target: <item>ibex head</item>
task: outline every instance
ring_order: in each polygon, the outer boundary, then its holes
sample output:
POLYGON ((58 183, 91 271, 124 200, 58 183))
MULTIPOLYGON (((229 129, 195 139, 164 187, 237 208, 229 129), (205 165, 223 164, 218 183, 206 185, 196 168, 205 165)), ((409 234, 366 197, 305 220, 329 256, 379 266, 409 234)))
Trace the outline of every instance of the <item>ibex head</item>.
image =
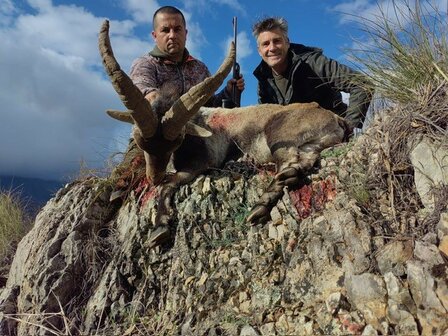
POLYGON ((127 75, 120 67, 113 54, 109 37, 109 22, 105 19, 99 34, 99 48, 105 69, 117 93, 129 112, 120 112, 112 111, 108 112, 110 116, 121 121, 131 122, 135 124, 134 137, 138 145, 145 153, 147 178, 155 184, 161 183, 166 173, 166 168, 172 154, 182 143, 187 123, 212 96, 222 83, 230 71, 235 57, 235 47, 232 43, 229 53, 221 66, 215 74, 193 87, 179 98, 160 119, 153 110, 150 103, 127 75))

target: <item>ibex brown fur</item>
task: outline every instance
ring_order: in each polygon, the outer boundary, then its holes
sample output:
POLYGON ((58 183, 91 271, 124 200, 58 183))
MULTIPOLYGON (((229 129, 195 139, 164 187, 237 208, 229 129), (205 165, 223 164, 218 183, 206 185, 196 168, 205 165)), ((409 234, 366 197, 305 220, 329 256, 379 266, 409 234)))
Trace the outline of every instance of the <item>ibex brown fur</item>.
MULTIPOLYGON (((281 105, 266 104, 230 109, 201 107, 221 84, 230 70, 235 50, 231 48, 229 55, 215 75, 194 87, 176 101, 160 120, 149 103, 120 68, 114 57, 110 46, 108 34, 108 21, 103 24, 99 39, 100 50, 106 69, 116 90, 120 96, 135 124, 134 136, 138 145, 145 153, 147 178, 155 184, 161 184, 161 188, 157 224, 167 224, 171 208, 171 198, 178 186, 187 183, 208 169, 214 167, 220 167, 233 155, 240 156, 244 153, 252 157, 259 163, 275 163, 278 172, 246 220, 252 223, 264 222, 269 219, 270 211, 282 195, 284 187, 298 185, 315 163, 323 149, 330 147, 345 140, 349 132, 349 127, 343 119, 332 112, 322 108, 316 103, 281 105), (201 137, 185 134, 186 124, 190 121, 211 132, 211 136, 201 137), (166 175, 166 166, 171 159, 176 172, 171 175, 166 175)), ((151 237, 155 245, 160 237, 164 238, 170 232, 165 228, 151 237)), ((115 113, 111 116, 123 121, 131 119, 121 113, 115 113)))

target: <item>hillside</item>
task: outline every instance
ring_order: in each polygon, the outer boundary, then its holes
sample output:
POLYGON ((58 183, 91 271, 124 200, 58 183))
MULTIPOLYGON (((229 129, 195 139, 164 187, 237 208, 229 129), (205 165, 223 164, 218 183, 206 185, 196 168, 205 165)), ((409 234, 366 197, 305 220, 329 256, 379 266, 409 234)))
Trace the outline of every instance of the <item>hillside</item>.
MULTIPOLYGON (((383 151, 391 120, 381 118, 366 133, 350 143, 324 152, 320 171, 312 176, 312 184, 286 194, 271 213, 272 219, 267 225, 250 227, 243 221, 247 211, 270 180, 270 174, 245 161, 229 163, 222 171, 214 171, 181 188, 175 195, 176 212, 173 219, 174 241, 150 250, 146 244, 154 223, 156 200, 154 190, 136 186, 123 202, 108 202, 115 185, 104 179, 93 178, 73 183, 60 190, 39 214, 34 227, 19 245, 6 286, 0 294, 0 329, 4 334, 33 335, 51 333, 77 335, 232 335, 337 334, 442 334, 448 330, 448 302, 447 269, 448 216, 445 198, 420 197, 414 185, 396 184, 397 180, 406 181, 424 178, 391 168, 383 151), (397 204, 405 196, 409 204, 397 204)), ((448 180, 438 186, 446 192, 448 180)), ((421 140, 413 148, 428 144, 421 140)))
MULTIPOLYGON (((442 17, 432 16, 435 9, 401 1, 393 3, 395 17, 388 17, 384 11, 377 17, 364 18, 368 39, 356 46, 369 81, 363 81, 375 94, 372 106, 379 105, 373 120, 361 135, 321 152, 320 163, 299 180, 300 188, 279 188, 274 195, 284 194, 272 209, 267 224, 251 226, 246 221, 247 215, 271 182, 274 172, 271 165, 261 166, 246 153, 240 160, 227 162, 223 168, 210 170, 174 191, 174 211, 168 217, 172 238, 153 249, 150 245, 160 204, 166 205, 159 189, 146 181, 143 152, 135 146, 129 150, 110 176, 81 178, 61 188, 36 216, 34 226, 19 243, 8 274, 0 278, 7 280, 0 289, 0 335, 232 335, 247 336, 278 335, 448 335, 448 47, 445 12, 442 17)), ((150 135, 146 138, 148 151, 166 151, 166 139, 150 135)))

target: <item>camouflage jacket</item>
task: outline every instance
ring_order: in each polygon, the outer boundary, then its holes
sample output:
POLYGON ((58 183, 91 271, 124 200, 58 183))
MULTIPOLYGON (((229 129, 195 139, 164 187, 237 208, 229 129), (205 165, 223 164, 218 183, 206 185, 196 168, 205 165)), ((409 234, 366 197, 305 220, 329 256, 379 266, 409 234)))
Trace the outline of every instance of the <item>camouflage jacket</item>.
POLYGON ((259 103, 273 103, 285 105, 298 102, 303 103, 315 101, 324 108, 328 109, 344 117, 354 127, 362 127, 371 98, 370 94, 352 81, 355 75, 359 79, 359 74, 350 68, 324 56, 321 49, 291 43, 288 54, 290 65, 288 84, 285 96, 282 95, 277 87, 270 67, 263 60, 254 71, 254 75, 258 80, 258 97, 259 103), (350 94, 349 107, 342 102, 341 90, 350 94))
MULTIPOLYGON (((179 63, 173 62, 163 57, 163 56, 156 46, 151 52, 136 59, 133 63, 131 67, 130 77, 135 84, 145 96, 151 92, 161 89, 163 85, 169 84, 171 88, 181 95, 189 90, 193 86, 199 83, 211 75, 205 64, 191 56, 185 48, 183 61, 179 63)), ((206 106, 213 107, 217 107, 222 105, 222 99, 230 99, 229 95, 224 88, 221 92, 214 96, 207 102, 206 106)))

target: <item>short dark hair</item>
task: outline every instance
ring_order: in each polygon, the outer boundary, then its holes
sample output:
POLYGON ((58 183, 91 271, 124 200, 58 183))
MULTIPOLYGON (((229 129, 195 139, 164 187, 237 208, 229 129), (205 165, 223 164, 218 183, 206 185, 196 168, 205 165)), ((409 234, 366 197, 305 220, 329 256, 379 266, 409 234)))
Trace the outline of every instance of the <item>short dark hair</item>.
POLYGON ((288 24, 286 20, 282 17, 268 17, 270 18, 265 18, 255 23, 252 28, 253 36, 257 39, 260 33, 267 31, 270 31, 275 29, 279 29, 283 34, 286 39, 288 39, 288 24))
POLYGON ((161 13, 170 14, 176 14, 181 16, 185 27, 186 27, 186 21, 184 16, 182 12, 177 8, 173 6, 163 6, 156 10, 153 16, 153 28, 155 31, 155 21, 157 14, 161 13))

